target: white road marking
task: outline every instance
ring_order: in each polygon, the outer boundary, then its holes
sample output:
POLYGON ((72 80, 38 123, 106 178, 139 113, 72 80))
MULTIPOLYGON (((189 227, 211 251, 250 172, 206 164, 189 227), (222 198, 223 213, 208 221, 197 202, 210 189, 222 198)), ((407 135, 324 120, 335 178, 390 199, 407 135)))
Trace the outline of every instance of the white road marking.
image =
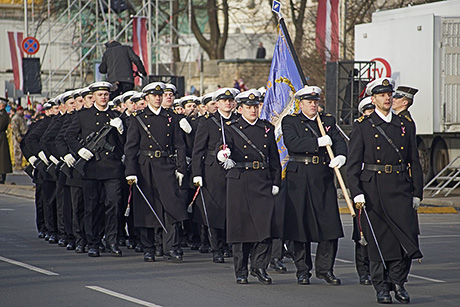
POLYGON ((8 208, 1 208, 0 211, 14 211, 14 209, 8 208))
POLYGON ((410 274, 407 276, 420 279, 433 282, 436 283, 446 283, 446 281, 434 279, 426 277, 416 275, 412 274, 410 274))
POLYGON ((26 268, 27 269, 40 273, 50 276, 58 276, 59 274, 57 273, 42 269, 31 265, 14 260, 0 256, 0 260, 11 264, 26 268))
POLYGON ((122 294, 106 289, 96 286, 87 286, 85 287, 99 292, 109 295, 128 301, 137 304, 144 306, 153 307, 163 307, 159 305, 158 305, 145 301, 129 296, 122 294))

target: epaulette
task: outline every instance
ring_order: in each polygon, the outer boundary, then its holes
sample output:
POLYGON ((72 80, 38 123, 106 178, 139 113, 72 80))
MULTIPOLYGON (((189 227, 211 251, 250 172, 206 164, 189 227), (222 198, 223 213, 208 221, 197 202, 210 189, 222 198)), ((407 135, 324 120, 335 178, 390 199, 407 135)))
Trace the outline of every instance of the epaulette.
POLYGON ((298 115, 297 113, 291 113, 293 114, 289 114, 289 116, 294 116, 294 117, 298 115))
POLYGON ((360 117, 356 120, 359 122, 363 122, 362 121, 368 118, 368 116, 364 116, 364 115, 360 117))
POLYGON ((412 119, 407 115, 405 115, 405 118, 410 122, 412 122, 412 119))
POLYGON ((238 121, 235 119, 227 121, 226 120, 226 124, 229 125, 236 123, 238 121))
POLYGON ((130 114, 135 117, 137 114, 137 112, 135 111, 130 114))
POLYGON ((209 113, 207 113, 203 116, 206 118, 209 118, 209 113))

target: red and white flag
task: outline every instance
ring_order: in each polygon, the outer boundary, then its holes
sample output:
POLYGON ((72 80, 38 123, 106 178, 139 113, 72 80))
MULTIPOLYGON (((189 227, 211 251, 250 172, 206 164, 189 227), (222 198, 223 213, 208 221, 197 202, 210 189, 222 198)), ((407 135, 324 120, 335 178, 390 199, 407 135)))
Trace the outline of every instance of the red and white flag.
POLYGON ((337 61, 339 58, 339 0, 318 0, 318 6, 316 26, 316 47, 321 56, 324 63, 328 61, 337 61))
POLYGON ((9 44, 12 64, 14 79, 15 88, 22 91, 23 89, 23 77, 22 60, 24 56, 24 53, 22 49, 23 32, 11 32, 7 31, 8 36, 9 44))
MULTIPOLYGON (((144 66, 148 77, 149 74, 149 66, 150 68, 149 61, 147 39, 147 17, 133 17, 133 49, 135 53, 139 56, 144 66)), ((135 85, 141 85, 142 81, 139 77, 135 77, 135 85)))

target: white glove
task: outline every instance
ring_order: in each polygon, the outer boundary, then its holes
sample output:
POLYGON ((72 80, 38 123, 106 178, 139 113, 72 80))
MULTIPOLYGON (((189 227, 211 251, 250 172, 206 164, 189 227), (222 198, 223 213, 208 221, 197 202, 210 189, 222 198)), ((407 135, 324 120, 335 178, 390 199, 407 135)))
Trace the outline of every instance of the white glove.
POLYGON ((413 209, 416 210, 418 209, 420 205, 421 199, 417 197, 413 197, 413 209))
POLYGON ((52 155, 50 155, 50 159, 56 166, 59 162, 59 160, 52 155))
POLYGON ((137 176, 133 175, 129 175, 131 176, 127 176, 126 179, 129 185, 136 184, 138 183, 138 179, 137 176))
POLYGON ((361 202, 359 203, 365 203, 365 198, 363 194, 358 194, 360 195, 356 195, 353 200, 354 200, 355 203, 361 202))
POLYGON ((41 150, 38 154, 39 158, 47 165, 49 165, 49 162, 44 152, 42 151, 41 150))
POLYGON ((178 185, 181 186, 182 184, 182 180, 183 182, 184 175, 176 170, 175 173, 176 178, 178 181, 178 185))
POLYGON ((333 142, 332 144, 332 138, 331 140, 330 136, 326 135, 321 137, 320 137, 316 140, 318 140, 318 146, 320 147, 324 147, 328 145, 332 146, 333 142))
POLYGON ((203 186, 203 180, 201 176, 196 176, 193 178, 193 182, 195 186, 201 186, 199 187, 203 186))
POLYGON ((217 158, 220 162, 224 162, 229 158, 231 154, 231 150, 228 148, 224 148, 226 149, 221 149, 217 154, 217 158))
POLYGON ((72 168, 75 165, 76 161, 74 157, 70 153, 66 155, 63 158, 64 162, 70 167, 68 168, 72 168))
POLYGON ((84 148, 82 148, 78 151, 78 155, 85 160, 88 161, 94 156, 92 152, 87 149, 83 147, 84 148))
POLYGON ((272 195, 275 196, 279 193, 279 187, 275 185, 273 185, 272 188, 272 195))
POLYGON ((186 118, 183 118, 179 121, 179 125, 182 130, 186 133, 188 134, 191 133, 192 129, 191 125, 189 123, 186 118))
POLYGON ((331 168, 337 167, 339 168, 343 166, 346 162, 346 157, 342 155, 338 155, 330 161, 329 166, 331 168))
POLYGON ((118 130, 119 134, 122 134, 124 130, 123 125, 123 123, 121 119, 119 118, 114 118, 110 120, 110 125, 114 127, 118 130))
POLYGON ((37 157, 33 156, 31 156, 28 160, 29 164, 30 163, 33 167, 35 163, 38 159, 37 157))

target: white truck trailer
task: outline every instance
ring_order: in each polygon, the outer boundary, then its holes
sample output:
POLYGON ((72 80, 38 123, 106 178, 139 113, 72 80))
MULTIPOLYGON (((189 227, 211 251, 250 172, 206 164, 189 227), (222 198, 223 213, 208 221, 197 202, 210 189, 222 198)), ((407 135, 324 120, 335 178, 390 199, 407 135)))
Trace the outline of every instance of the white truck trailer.
POLYGON ((391 77, 396 81, 396 85, 405 85, 418 88, 419 92, 415 95, 414 103, 409 109, 417 127, 418 144, 421 160, 427 180, 437 174, 451 160, 460 155, 460 0, 451 0, 391 10, 375 12, 372 16, 372 22, 355 26, 355 61, 376 61, 375 77, 391 77))

